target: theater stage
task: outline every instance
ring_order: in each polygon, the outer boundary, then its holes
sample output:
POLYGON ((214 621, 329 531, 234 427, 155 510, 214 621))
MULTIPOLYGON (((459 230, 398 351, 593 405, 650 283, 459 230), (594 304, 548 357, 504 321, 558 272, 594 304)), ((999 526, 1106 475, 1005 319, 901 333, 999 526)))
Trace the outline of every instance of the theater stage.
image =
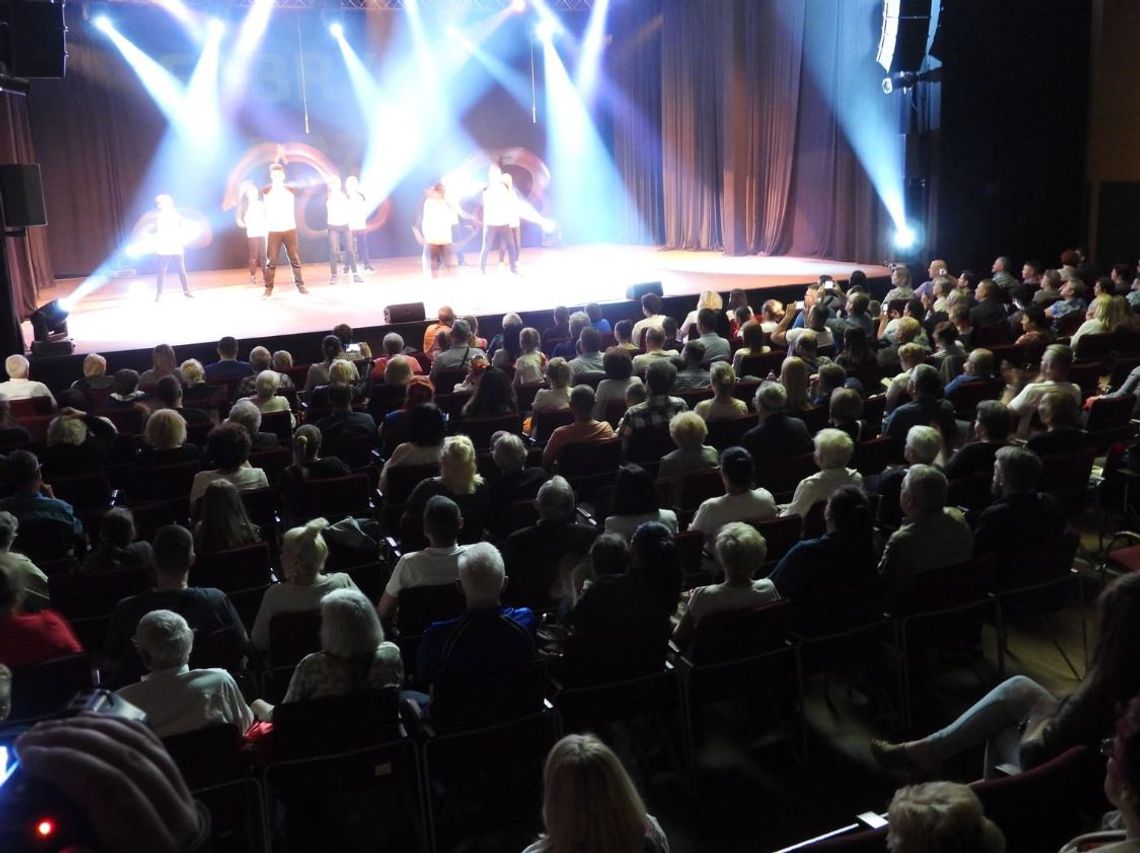
MULTIPOLYGON (((249 286, 246 270, 191 271, 190 278, 195 300, 182 298, 176 278, 168 275, 161 303, 154 303, 154 276, 150 274, 112 279, 70 306, 69 331, 78 352, 111 352, 147 348, 160 340, 176 345, 210 341, 228 333, 242 340, 326 330, 343 321, 359 329, 383 324, 383 309, 387 304, 423 301, 430 318, 441 305, 450 304, 459 314, 489 315, 546 309, 557 304, 578 305, 591 301, 603 303, 623 301, 628 285, 660 280, 666 297, 694 295, 707 288, 725 292, 733 288, 760 290, 810 283, 823 273, 844 281, 854 269, 862 269, 872 278, 890 275, 884 266, 790 257, 729 257, 717 252, 673 251, 641 246, 595 245, 524 250, 519 276, 490 264, 485 278, 475 266, 459 267, 454 274, 432 280, 423 278, 418 257, 377 260, 375 272, 363 273, 364 283, 341 282, 330 287, 327 264, 307 263, 303 269, 309 296, 302 296, 292 286, 288 267, 279 267, 274 296, 263 300, 261 285, 249 286)), ((70 296, 81 284, 83 279, 61 279, 40 292, 41 303, 70 296)), ((477 253, 467 252, 467 262, 478 262, 477 253)), ((25 339, 31 340, 30 324, 25 323, 25 339)))

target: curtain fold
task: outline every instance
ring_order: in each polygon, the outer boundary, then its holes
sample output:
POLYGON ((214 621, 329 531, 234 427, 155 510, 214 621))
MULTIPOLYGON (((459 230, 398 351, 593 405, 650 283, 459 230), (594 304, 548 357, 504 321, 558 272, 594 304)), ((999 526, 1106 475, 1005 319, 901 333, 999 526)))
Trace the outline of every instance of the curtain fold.
MULTIPOLYGON (((37 297, 40 289, 51 286, 54 277, 46 230, 42 227, 26 228, 25 237, 5 237, 5 254, 11 291, 12 309, 17 320, 25 319, 37 306, 37 297)), ((28 112, 28 103, 24 97, 5 94, 0 96, 0 164, 32 164, 37 162, 28 112)))

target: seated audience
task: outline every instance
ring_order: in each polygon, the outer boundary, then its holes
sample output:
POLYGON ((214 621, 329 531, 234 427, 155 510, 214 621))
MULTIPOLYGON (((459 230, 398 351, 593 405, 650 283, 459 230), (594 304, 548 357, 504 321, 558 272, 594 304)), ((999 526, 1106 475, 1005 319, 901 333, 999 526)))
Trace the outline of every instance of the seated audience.
POLYGON ((633 376, 632 362, 629 355, 612 349, 603 356, 603 365, 606 377, 600 381, 595 391, 595 403, 593 415, 596 420, 605 420, 607 405, 614 400, 624 400, 627 388, 633 384, 642 385, 642 379, 633 376))
POLYGON ((4 462, 3 475, 13 493, 0 501, 0 511, 10 512, 20 523, 37 522, 57 522, 62 529, 69 529, 76 535, 83 535, 83 526, 70 503, 53 497, 50 486, 44 483, 39 462, 33 454, 24 450, 17 450, 10 453, 4 462))
POLYGON ((700 340, 685 343, 681 354, 680 365, 673 389, 673 391, 707 389, 710 385, 710 371, 701 364, 706 360, 704 346, 700 340))
MULTIPOLYGON (((329 396, 331 389, 338 387, 350 388, 352 404, 362 403, 365 398, 365 385, 358 382, 358 375, 355 363, 342 357, 334 360, 328 369, 328 381, 316 386, 308 395, 309 408, 314 413, 332 408, 329 396)), ((287 401, 280 397, 269 397, 268 402, 269 410, 283 410, 287 407, 287 401), (280 400, 286 404, 284 408, 281 403, 273 400, 280 400)))
POLYGON ((574 358, 578 352, 579 337, 584 329, 590 326, 589 317, 584 312, 574 311, 569 318, 569 333, 567 339, 555 345, 551 351, 551 357, 559 357, 568 362, 574 358))
POLYGON ((540 389, 536 392, 533 403, 533 411, 545 413, 563 411, 569 409, 570 391, 570 386, 572 375, 570 365, 564 358, 554 357, 546 364, 545 375, 546 387, 540 389))
POLYGON ((441 349, 446 349, 450 343, 447 336, 441 338, 441 332, 448 335, 456 317, 452 307, 445 305, 438 309, 436 322, 429 324, 425 330, 421 350, 433 360, 437 356, 441 349))
POLYGON ((672 499, 675 505, 679 505, 684 479, 688 473, 716 469, 719 464, 719 454, 716 448, 704 444, 707 434, 706 422, 694 412, 682 412, 672 418, 669 424, 670 435, 677 448, 662 457, 657 478, 672 481, 672 499))
MULTIPOLYGON (((823 303, 818 303, 807 313, 804 328, 792 328, 783 333, 783 337, 789 350, 799 352, 801 343, 806 340, 811 341, 810 350, 834 346, 834 341, 832 333, 828 327, 828 321, 830 317, 829 309, 823 303)), ((773 335, 774 343, 780 344, 780 332, 773 335)))
POLYGON ((602 334, 606 334, 611 332, 611 326, 610 321, 603 316, 603 311, 599 303, 592 302, 585 305, 584 309, 591 322, 592 327, 596 329, 602 334))
POLYGON ((614 346, 609 348, 607 352, 615 351, 619 353, 627 355, 631 358, 640 351, 638 345, 633 342, 632 335, 633 323, 628 320, 623 320, 616 323, 613 330, 616 342, 614 346))
POLYGON ((624 453, 629 453, 634 435, 638 430, 666 426, 676 414, 688 410, 688 405, 683 399, 670 396, 677 372, 673 364, 666 360, 659 360, 647 371, 646 380, 647 397, 645 401, 631 406, 626 410, 618 424, 617 433, 621 437, 624 453))
POLYGON ((196 552, 200 555, 246 547, 261 541, 261 532, 249 518, 237 488, 227 480, 216 480, 206 487, 199 505, 198 520, 194 526, 194 542, 196 552))
POLYGON ((390 619, 396 612, 400 591, 411 587, 436 586, 455 583, 458 578, 458 558, 463 549, 457 542, 463 519, 455 502, 445 496, 437 495, 429 498, 423 513, 423 530, 428 546, 424 549, 403 554, 395 565, 378 604, 380 618, 390 619))
POLYGON ((1140 628, 1140 574, 1127 574, 1111 582, 1100 595, 1097 606, 1100 635, 1084 677, 1067 699, 1060 699, 1031 679, 1019 674, 1000 683, 951 724, 923 739, 895 744, 873 739, 870 745, 872 755, 884 768, 935 774, 952 756, 986 746, 983 778, 991 779, 1005 774, 997 769, 1007 764, 1024 771, 1031 769, 1079 744, 1094 748, 1111 733, 1118 710, 1140 691, 1140 646, 1134 641, 1140 628))
POLYGON ((501 605, 500 598, 505 582, 504 562, 498 550, 488 542, 480 542, 466 548, 459 556, 458 574, 466 605, 464 613, 453 619, 433 623, 424 634, 417 652, 418 682, 425 687, 440 681, 476 682, 508 677, 524 668, 536 659, 535 633, 539 623, 528 608, 509 608, 501 605))
POLYGON ((980 382, 988 382, 994 378, 994 355, 991 350, 983 348, 975 348, 969 354, 963 366, 963 372, 945 384, 944 393, 949 395, 964 385, 980 382))
POLYGON ((760 323, 753 321, 741 327, 742 346, 733 354, 732 367, 737 375, 744 375, 744 359, 750 356, 758 356, 770 350, 764 345, 765 337, 765 332, 760 323))
POLYGON ((140 376, 136 371, 129 369, 120 369, 114 373, 112 391, 100 404, 97 411, 102 412, 119 411, 135 409, 147 395, 140 387, 140 376))
POLYGON ((430 376, 435 382, 441 370, 465 369, 472 356, 478 354, 486 357, 486 353, 482 349, 471 347, 470 342, 471 330, 469 324, 465 320, 459 319, 454 322, 448 334, 449 342, 448 348, 440 351, 433 361, 430 376))
POLYGON ((407 356, 404 339, 401 335, 395 332, 388 332, 382 340, 382 348, 384 354, 374 359, 368 377, 374 382, 388 381, 386 377, 387 364, 392 360, 398 358, 406 362, 412 374, 421 374, 423 369, 418 360, 407 356))
MULTIPOLYGON (((477 470, 477 454, 471 439, 465 435, 454 435, 446 437, 440 459, 440 476, 421 481, 412 492, 405 506, 405 514, 420 519, 429 498, 434 495, 444 495, 456 502, 465 513, 479 513, 485 505, 485 485, 482 477, 477 470)), ((478 530, 473 530, 471 535, 476 536, 478 530)))
MULTIPOLYGON (((676 340, 681 341, 688 339, 694 339, 699 336, 698 325, 698 319, 700 311, 707 308, 719 313, 724 309, 723 299, 717 292, 710 290, 701 291, 695 308, 690 311, 678 325, 676 333, 676 340)), ((712 327, 715 330, 720 319, 714 316, 712 327)), ((724 317, 731 322, 731 312, 727 312, 724 317)))
POLYGON ((591 325, 581 331, 577 355, 571 359, 569 363, 574 380, 578 381, 590 374, 601 373, 604 369, 604 357, 601 351, 601 333, 591 325))
POLYGON ((559 342, 569 337, 569 320, 570 314, 569 309, 565 306, 559 305, 552 310, 553 326, 543 330, 541 337, 542 343, 553 342, 559 342))
POLYGON ((651 364, 664 360, 668 360, 673 357, 674 351, 665 348, 666 337, 664 331, 659 327, 653 327, 645 333, 645 351, 633 356, 633 369, 636 374, 644 376, 651 364))
POLYGON ((1087 431, 1082 428, 1080 410, 1072 396, 1061 390, 1051 390, 1042 396, 1038 405, 1038 414, 1045 431, 1037 433, 1029 438, 1026 446, 1041 457, 1072 456, 1094 447, 1094 441, 1087 431))
POLYGON ((751 610, 781 597, 771 579, 753 579, 761 572, 767 553, 767 542, 754 526, 740 522, 731 522, 720 529, 715 538, 715 555, 726 579, 722 583, 694 588, 689 597, 682 617, 673 634, 673 641, 683 650, 690 646, 701 619, 710 615, 741 610, 751 610))
POLYGON ((556 743, 547 757, 543 778, 544 801, 542 811, 544 833, 522 853, 562 853, 566 851, 648 851, 652 853, 664 853, 669 847, 665 834, 656 820, 648 814, 634 784, 611 749, 592 734, 571 734, 556 743))
POLYGON ((917 425, 910 428, 906 436, 903 455, 905 466, 891 466, 872 478, 869 483, 869 491, 879 495, 878 521, 881 526, 892 529, 898 528, 903 519, 900 498, 903 481, 911 465, 935 465, 943 447, 942 433, 932 426, 917 425))
POLYGON ((209 365, 205 368, 206 379, 212 382, 216 381, 245 378, 251 373, 250 362, 238 360, 238 342, 233 336, 224 336, 218 341, 216 349, 219 360, 209 365))
POLYGON ((181 414, 190 429, 205 428, 212 423, 211 419, 208 413, 202 409, 183 406, 183 390, 180 380, 172 376, 163 376, 154 387, 155 406, 154 411, 165 409, 173 410, 181 414))
POLYGON ((1029 434, 1033 418, 1044 395, 1051 390, 1062 391, 1071 396, 1079 408, 1082 398, 1082 393, 1079 386, 1068 381, 1068 376, 1073 360, 1073 352, 1071 348, 1057 343, 1046 348, 1041 364, 1041 369, 1038 381, 1027 384, 1015 398, 1009 402, 1009 408, 1013 416, 1018 418, 1017 436, 1023 438, 1029 434))
POLYGON ((84 408, 91 402, 87 396, 89 391, 102 392, 110 392, 113 388, 113 377, 106 375, 107 365, 106 358, 98 353, 90 353, 85 356, 82 366, 83 377, 72 383, 69 389, 71 400, 70 405, 79 408, 84 408))
POLYGON ((362 455, 362 448, 370 444, 377 434, 376 424, 372 416, 365 412, 360 412, 352 410, 352 389, 342 386, 332 386, 329 390, 329 400, 332 413, 316 423, 322 435, 323 443, 330 454, 346 459, 362 455))
POLYGON ((717 333, 719 308, 705 307, 698 314, 696 323, 699 334, 696 340, 703 344, 705 361, 728 360, 731 356, 731 348, 728 340, 717 333))
POLYGON ((45 477, 68 477, 101 473, 117 436, 117 430, 111 422, 103 418, 65 407, 49 424, 47 432, 47 448, 40 454, 45 477))
POLYGON ((0 394, 0 453, 5 452, 13 448, 26 446, 32 442, 31 433, 13 416, 9 400, 0 394))
MULTIPOLYGON (((280 374, 271 370, 264 370, 256 376, 255 394, 247 399, 255 405, 262 414, 290 411, 290 404, 286 397, 278 395, 278 390, 280 386, 280 374)), ((295 424, 295 419, 291 414, 290 419, 290 425, 295 424)), ((346 362, 337 362, 337 364, 349 364, 346 362)))
POLYGON ((861 487, 863 479, 859 472, 847 467, 854 450, 854 443, 847 434, 839 430, 827 428, 817 433, 813 439, 815 448, 814 456, 819 472, 800 481, 795 490, 792 502, 781 511, 781 515, 799 515, 805 517, 816 503, 826 501, 835 490, 846 485, 861 487))
MULTIPOLYGON (((379 429, 383 454, 389 458, 397 446, 407 440, 410 420, 410 413, 417 405, 434 402, 434 388, 430 380, 423 376, 407 377, 405 394, 402 407, 385 414, 379 429)), ((399 361, 393 360, 386 370, 389 375, 395 372, 403 373, 403 368, 397 367, 399 361)))
POLYGON ((934 329, 935 350, 931 355, 944 378, 948 381, 958 375, 968 356, 967 352, 958 339, 958 330, 947 320, 943 320, 934 329))
POLYGON ((764 302, 758 315, 758 319, 765 333, 770 334, 776 330, 786 314, 785 305, 778 300, 770 299, 764 302))
POLYGON ((638 465, 627 464, 620 467, 615 479, 609 513, 605 519, 605 531, 619 534, 628 540, 642 523, 651 521, 661 523, 672 533, 677 533, 677 518, 673 510, 661 508, 655 481, 650 473, 638 465))
POLYGON ((187 432, 185 419, 178 413, 172 410, 164 409, 152 413, 146 420, 143 437, 143 446, 131 463, 136 466, 149 467, 195 463, 201 464, 202 460, 201 450, 194 444, 186 441, 187 432))
MULTIPOLYGON (((384 631, 375 609, 365 595, 354 589, 340 589, 329 593, 320 600, 321 622, 320 636, 321 650, 307 655, 299 662, 291 678, 282 703, 304 702, 327 698, 349 696, 401 687, 403 683, 403 661, 398 646, 385 640, 384 631)), ((268 719, 274 708, 262 700, 256 700, 252 709, 259 719, 268 719)))
MULTIPOLYGON (((310 366, 302 392, 303 399, 309 400, 316 387, 330 384, 330 369, 335 362, 347 359, 342 343, 338 337, 330 334, 323 338, 321 348, 324 357, 322 361, 314 363, 310 366)), ((353 383, 360 378, 354 363, 349 361, 353 369, 353 383)))
POLYGON ((494 368, 488 368, 483 373, 477 386, 469 399, 464 405, 462 411, 462 418, 494 418, 518 412, 517 398, 511 379, 505 371, 494 368))
MULTIPOLYGON (((241 380, 237 388, 237 396, 242 397, 253 396, 257 390, 256 386, 257 378, 263 370, 272 370, 278 375, 278 389, 294 389, 295 386, 289 374, 283 371, 282 366, 275 365, 273 357, 269 350, 263 346, 255 346, 249 353, 250 374, 241 380)), ((281 351, 282 356, 289 356, 287 352, 281 351)), ((290 357, 288 367, 292 366, 290 357)))
POLYGON ((1062 284, 1059 291, 1059 299, 1048 305, 1045 309, 1045 313, 1053 321, 1053 330, 1057 331, 1060 326, 1060 320, 1072 314, 1082 315, 1087 309, 1087 303, 1085 299, 1086 288, 1084 282, 1076 278, 1072 278, 1062 284))
POLYGON ((19 525, 18 519, 9 512, 0 512, 0 553, 15 580, 24 591, 25 603, 29 604, 31 609, 38 609, 49 602, 49 584, 47 575, 27 556, 12 550, 17 536, 19 525))
POLYGON ((864 370, 878 366, 877 353, 870 348, 868 332, 860 327, 847 329, 844 335, 843 350, 836 358, 836 362, 846 370, 864 370))
POLYGON ((1001 291, 997 284, 991 279, 982 279, 978 284, 975 292, 977 303, 970 311, 970 320, 972 326, 979 329, 994 326, 1004 326, 1007 322, 1007 312, 1001 297, 1001 291))
POLYGON ((907 401, 907 390, 914 368, 925 361, 926 351, 916 343, 909 343, 900 347, 898 352, 900 372, 893 377, 889 382, 884 378, 883 382, 887 385, 885 396, 884 411, 889 414, 903 402, 907 401))
POLYGON ((1050 543, 1058 541, 1068 528, 1066 516, 1054 496, 1037 491, 1043 464, 1037 454, 1025 448, 1012 446, 999 448, 994 461, 992 486, 996 501, 980 513, 973 524, 975 554, 993 553, 1001 556, 1006 563, 1029 550, 1037 554, 1050 543))
POLYGON ((888 292, 883 300, 884 307, 889 302, 899 300, 906 300, 914 297, 914 290, 912 286, 912 275, 909 269, 903 264, 893 264, 892 269, 891 282, 892 288, 888 292))
POLYGON ((953 447, 957 442, 958 427, 953 406, 944 397, 944 385, 941 377, 935 368, 924 363, 914 367, 907 387, 912 401, 899 407, 884 419, 882 433, 893 439, 898 446, 904 444, 907 433, 912 426, 934 424, 942 433, 944 446, 953 447))
POLYGON ((53 609, 43 609, 33 612, 25 612, 24 572, 20 571, 13 554, 2 554, 0 558, 0 664, 13 669, 33 665, 53 659, 83 652, 83 648, 73 633, 67 621, 53 609))
POLYGON ((769 576, 782 597, 790 598, 797 607, 806 609, 827 599, 830 592, 840 593, 853 587, 869 587, 874 583, 877 570, 873 540, 874 532, 870 505, 862 490, 852 484, 839 487, 828 499, 824 511, 826 533, 819 538, 802 540, 789 549, 769 576))
POLYGON ((395 467, 409 465, 424 465, 438 462, 442 453, 444 441, 447 434, 447 422, 435 404, 429 402, 417 405, 408 412, 408 425, 407 440, 396 447, 385 463, 380 473, 379 486, 381 493, 388 493, 388 472, 395 467))
POLYGON ((813 443, 804 421, 784 413, 787 406, 787 392, 782 384, 775 382, 764 382, 755 390, 754 405, 759 423, 743 435, 742 444, 750 453, 754 464, 762 468, 764 461, 804 455, 813 451, 813 443))
POLYGON ((1021 334, 1015 340, 1016 345, 1032 349, 1039 352, 1043 350, 1051 341, 1051 327, 1043 307, 1038 303, 1034 302, 1026 306, 1023 310, 1020 325, 1021 334))
POLYGON ((141 680, 116 690, 119 696, 146 713, 149 727, 162 739, 212 726, 226 724, 234 726, 243 734, 253 722, 253 715, 233 677, 223 669, 208 668, 190 670, 189 662, 194 642, 194 632, 183 616, 166 609, 157 609, 142 615, 134 632, 133 642, 147 674, 141 680))
POLYGON ((662 312, 663 302, 662 297, 655 293, 646 293, 640 299, 643 318, 637 321, 633 326, 631 335, 632 341, 636 344, 641 343, 642 337, 651 328, 662 329, 665 316, 662 312))
POLYGON ((114 507, 103 515, 99 523, 99 542, 87 555, 83 565, 83 571, 112 571, 139 566, 150 569, 153 565, 153 550, 151 544, 145 541, 136 541, 137 534, 132 513, 127 507, 114 507))
POLYGON ((542 466, 527 466, 528 450, 522 438, 514 433, 499 431, 492 436, 491 445, 492 460, 500 474, 489 482, 486 489, 487 527, 493 535, 500 537, 510 530, 515 502, 534 500, 540 487, 549 477, 549 473, 542 466))
POLYGON ((505 370, 514 366, 518 357, 522 352, 521 347, 520 336, 524 327, 521 319, 517 313, 508 313, 502 318, 501 325, 502 331, 492 338, 487 351, 491 359, 491 365, 505 370))
POLYGON ((56 401, 46 384, 28 379, 30 363, 24 355, 18 353, 8 356, 5 362, 5 371, 9 380, 0 383, 0 393, 10 400, 23 400, 35 397, 47 397, 51 402, 51 410, 56 409, 56 401))
POLYGON ((736 374, 731 365, 725 362, 717 362, 712 365, 710 371, 710 384, 714 395, 712 399, 699 401, 695 407, 695 413, 706 421, 735 417, 747 413, 747 404, 734 396, 736 384, 736 374))
POLYGON ((250 437, 251 443, 251 452, 259 452, 275 449, 280 446, 280 440, 276 432, 266 432, 261 430, 262 414, 255 404, 248 400, 243 399, 235 402, 231 407, 226 420, 221 423, 225 425, 237 425, 244 429, 250 437))
POLYGON ((252 467, 249 462, 251 443, 250 436, 246 429, 236 424, 225 424, 214 427, 207 439, 207 455, 216 468, 198 472, 194 477, 190 494, 191 508, 195 507, 210 483, 223 479, 229 481, 240 491, 246 491, 268 488, 269 484, 263 469, 252 467))
POLYGON ((899 353, 900 348, 910 343, 917 343, 922 330, 920 322, 912 317, 904 317, 899 320, 895 341, 886 343, 880 346, 876 356, 878 365, 885 370, 896 368, 901 368, 899 353))
POLYGON ((170 523, 160 528, 153 539, 153 558, 155 585, 153 589, 124 599, 117 603, 110 618, 104 650, 104 656, 112 683, 124 684, 140 676, 139 665, 133 651, 132 641, 139 621, 145 614, 155 610, 172 610, 182 615, 193 630, 208 632, 224 628, 233 628, 236 634, 238 648, 244 648, 247 642, 246 631, 233 605, 223 592, 217 589, 188 586, 188 575, 195 558, 192 535, 186 528, 170 523))
POLYGON ((905 520, 902 526, 889 537, 879 565, 880 574, 897 587, 904 585, 913 575, 966 562, 971 558, 973 551, 973 535, 959 509, 947 507, 948 481, 943 473, 930 465, 917 464, 910 467, 903 481, 900 496, 900 504, 905 520))
POLYGON ((292 502, 300 491, 304 482, 311 479, 321 480, 348 476, 353 472, 338 456, 321 456, 322 435, 318 429, 309 423, 300 427, 294 432, 292 442, 293 462, 280 473, 277 485, 287 504, 292 502))
POLYGON ((906 786, 895 792, 887 812, 888 829, 887 846, 892 853, 930 853, 935 849, 940 853, 1005 853, 1006 843, 1001 829, 986 817, 979 796, 968 786, 953 782, 937 781, 906 786))
POLYGON ((579 385, 570 392, 570 409, 574 417, 573 423, 556 428, 551 434, 543 450, 542 461, 545 466, 551 467, 557 462, 562 448, 569 444, 604 441, 614 438, 614 431, 608 422, 596 419, 594 412, 596 408, 596 395, 594 389, 587 385, 579 385))
POLYGON ((218 386, 208 384, 206 380, 206 370, 198 359, 185 359, 179 367, 179 372, 183 385, 183 399, 194 407, 209 408, 215 405, 219 392, 218 386))
MULTIPOLYGON (((828 411, 833 391, 845 387, 848 381, 846 371, 836 363, 828 361, 821 365, 818 372, 812 379, 810 384, 811 401, 813 408, 822 408, 828 411)), ((862 387, 857 379, 852 378, 851 383, 857 387, 862 387)))
POLYGON ((995 456, 999 449, 1006 445, 1012 426, 1012 421, 1008 408, 998 400, 985 400, 978 404, 973 428, 975 440, 962 445, 943 468, 948 480, 967 480, 975 475, 992 471, 995 456))
POLYGON ((503 363, 493 365, 504 370, 513 365, 516 370, 512 381, 515 386, 526 384, 538 384, 544 382, 544 374, 547 358, 540 347, 540 337, 538 331, 531 327, 521 328, 518 334, 518 352, 512 352, 513 346, 512 334, 505 339, 504 350, 507 355, 502 359, 503 363))
POLYGON ((829 408, 829 426, 847 434, 855 443, 864 440, 864 432, 874 435, 868 430, 862 420, 863 410, 863 399, 858 392, 846 387, 836 389, 831 393, 829 408))
POLYGON ((255 647, 263 651, 269 650, 271 620, 277 615, 315 611, 326 594, 339 589, 358 590, 351 577, 343 573, 324 574, 323 569, 328 556, 328 547, 322 534, 329 522, 323 518, 314 518, 302 526, 289 529, 282 535, 279 565, 282 582, 271 585, 265 591, 255 619, 251 638, 255 647))
POLYGON ((758 522, 777 516, 777 508, 771 493, 762 488, 753 488, 755 471, 752 457, 748 451, 741 447, 729 447, 720 454, 720 468, 722 481, 725 487, 725 495, 704 500, 696 512, 688 529, 702 531, 706 543, 712 543, 721 528, 728 523, 737 521, 758 522))
POLYGON ((169 344, 157 344, 152 351, 152 366, 143 372, 139 377, 139 386, 145 389, 153 389, 161 379, 168 376, 174 378, 181 384, 181 378, 178 368, 178 361, 174 350, 169 344))

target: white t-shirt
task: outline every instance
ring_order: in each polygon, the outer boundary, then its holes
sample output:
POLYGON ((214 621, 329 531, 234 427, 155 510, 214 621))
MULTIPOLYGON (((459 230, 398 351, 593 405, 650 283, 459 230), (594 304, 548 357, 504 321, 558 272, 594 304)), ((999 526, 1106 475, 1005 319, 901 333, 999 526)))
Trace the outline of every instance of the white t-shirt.
POLYGON ((267 236, 265 205, 259 197, 257 200, 248 201, 244 216, 245 228, 247 239, 262 238, 267 236))
POLYGON ((1082 394, 1079 386, 1073 383, 1059 383, 1048 380, 1030 383, 1007 405, 1015 417, 1019 418, 1017 433, 1018 437, 1023 437, 1027 434, 1034 415, 1042 397, 1051 390, 1056 390, 1068 392, 1073 396, 1079 406, 1082 401, 1082 394))
POLYGON ((263 488, 268 488, 269 484, 263 469, 250 467, 247 462, 244 466, 229 474, 224 474, 217 470, 201 471, 194 475, 190 496, 190 501, 192 508, 202 496, 209 485, 216 480, 224 479, 229 481, 240 491, 250 491, 263 488))
POLYGON ((266 589, 254 623, 251 639, 255 647, 264 650, 269 649, 270 633, 269 627, 272 618, 280 614, 299 613, 318 610, 323 597, 329 593, 341 589, 359 590, 351 577, 343 573, 333 573, 328 575, 319 576, 318 580, 313 584, 306 586, 288 583, 276 583, 266 589))
POLYGON ((326 203, 327 215, 327 224, 331 227, 341 227, 348 226, 350 217, 350 205, 348 197, 343 191, 329 192, 326 203))
POLYGON ((54 398, 49 388, 44 383, 24 378, 15 378, 0 383, 0 393, 10 400, 20 400, 35 397, 47 397, 52 399, 54 405, 54 398))
POLYGON ((803 516, 818 502, 825 501, 839 488, 846 485, 862 486, 862 475, 855 469, 839 468, 820 471, 801 480, 795 490, 792 502, 781 512, 782 516, 797 514, 803 516))
MULTIPOLYGON (((793 349, 799 339, 807 329, 803 328, 791 328, 786 333, 786 340, 789 351, 793 349)), ((817 343, 817 347, 833 346, 834 340, 831 331, 825 328, 823 331, 816 330, 817 343)))
POLYGON ((547 358, 539 351, 519 354, 515 362, 515 373, 513 381, 514 385, 542 383, 545 379, 543 369, 547 358))
POLYGON ((696 622, 704 617, 716 613, 722 613, 750 609, 778 600, 780 596, 773 582, 765 578, 753 581, 750 587, 733 587, 723 583, 693 589, 686 610, 696 622))
POLYGON ((154 244, 155 254, 162 256, 174 256, 184 254, 184 235, 182 218, 175 209, 159 210, 155 220, 155 227, 154 244))
POLYGON ((510 207, 511 202, 509 190, 503 183, 497 182, 487 186, 483 193, 483 222, 486 227, 497 227, 510 225, 511 212, 510 207))
POLYGON ((232 724, 244 733, 253 722, 253 716, 232 676, 224 670, 211 668, 190 670, 184 665, 176 669, 157 670, 143 677, 141 681, 125 686, 115 693, 146 712, 151 728, 159 738, 165 738, 219 724, 232 724))
POLYGON ((777 508, 773 497, 770 492, 763 488, 758 488, 753 490, 711 498, 703 502, 697 510, 691 523, 689 529, 701 530, 704 534, 706 543, 711 546, 719 530, 726 524, 733 522, 750 522, 767 520, 776 516, 777 508))
POLYGON ((422 231, 425 242, 430 245, 442 246, 451 244, 453 240, 452 227, 458 223, 458 217, 451 205, 445 199, 429 197, 424 201, 422 221, 422 231))
POLYGON ((452 583, 458 579, 458 558, 464 549, 456 544, 446 548, 429 547, 417 552, 405 554, 398 561, 384 590, 386 595, 396 597, 402 589, 423 586, 434 586, 452 583))
POLYGON ((631 540, 633 534, 642 523, 651 522, 659 522, 665 525, 674 535, 678 530, 678 524, 676 515, 672 510, 662 509, 655 512, 634 515, 610 516, 605 519, 605 532, 619 534, 628 541, 631 540))
POLYGON ((364 231, 367 227, 367 218, 368 214, 367 201, 363 194, 358 192, 352 192, 347 194, 349 203, 349 216, 348 223, 351 231, 364 231))
POLYGON ((665 315, 658 314, 646 317, 636 322, 633 327, 631 334, 631 339, 634 344, 638 344, 644 347, 644 342, 640 336, 644 330, 648 330, 650 327, 662 329, 665 315))
POLYGON ((296 229, 295 197, 291 190, 283 186, 272 186, 264 194, 265 219, 267 232, 276 233, 291 231, 296 229))

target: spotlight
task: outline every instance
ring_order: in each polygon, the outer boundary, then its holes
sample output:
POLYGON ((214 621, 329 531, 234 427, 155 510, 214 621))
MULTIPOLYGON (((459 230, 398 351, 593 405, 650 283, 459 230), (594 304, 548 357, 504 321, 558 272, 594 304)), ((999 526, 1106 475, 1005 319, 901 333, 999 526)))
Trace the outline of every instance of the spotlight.
POLYGON ((224 21, 218 18, 211 18, 208 23, 208 29, 211 35, 220 36, 225 32, 226 26, 224 21))
POLYGON ((329 32, 332 37, 339 40, 344 37, 344 32, 343 25, 339 22, 334 22, 329 25, 329 32))
POLYGON ((906 90, 912 88, 919 82, 941 82, 944 70, 940 67, 920 72, 898 72, 883 79, 881 85, 883 93, 889 95, 896 90, 906 90))
POLYGON ((67 338, 68 334, 67 321, 68 313, 60 304, 59 300, 52 300, 31 314, 30 319, 33 331, 33 353, 44 354, 66 348, 68 352, 72 351, 73 345, 67 338))
POLYGON ((535 26, 535 35, 538 40, 545 44, 552 43, 558 31, 558 26, 556 21, 551 18, 544 18, 535 26))
POLYGON ((512 12, 518 14, 526 11, 527 5, 526 0, 512 0, 511 7, 512 12))
POLYGON ((93 23, 96 28, 103 32, 108 32, 114 28, 110 18, 104 14, 100 14, 93 19, 93 23))
POLYGON ((448 38, 455 40, 459 40, 458 39, 460 35, 458 28, 454 24, 450 24, 445 28, 445 32, 448 38))
POLYGON ((910 225, 902 225, 897 228, 893 240, 894 246, 901 250, 905 250, 913 248, 917 244, 918 236, 916 228, 910 225))

